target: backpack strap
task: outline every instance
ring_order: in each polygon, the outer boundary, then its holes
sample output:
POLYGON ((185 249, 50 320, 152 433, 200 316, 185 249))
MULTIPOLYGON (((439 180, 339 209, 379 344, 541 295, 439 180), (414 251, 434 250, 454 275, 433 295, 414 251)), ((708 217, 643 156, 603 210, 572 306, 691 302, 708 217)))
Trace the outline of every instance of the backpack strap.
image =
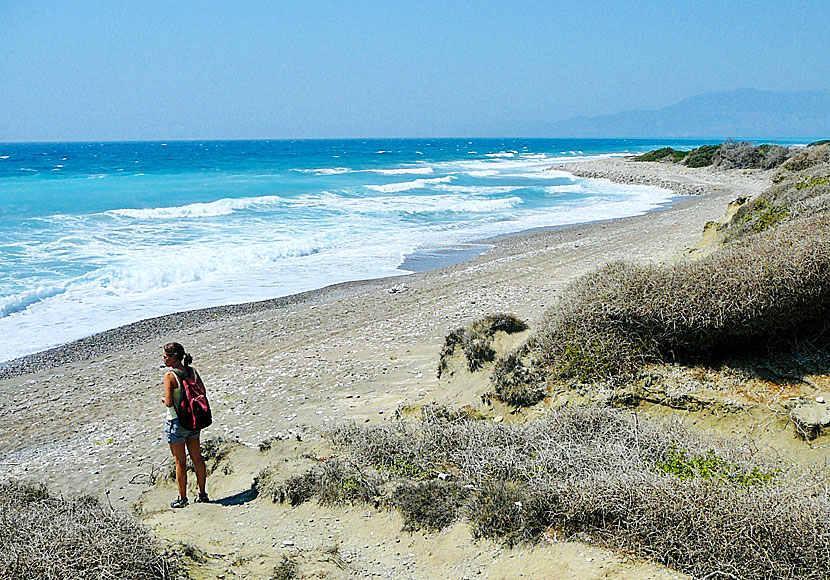
POLYGON ((185 396, 183 381, 188 375, 177 369, 170 368, 170 370, 174 375, 181 393, 178 405, 176 403, 174 398, 173 405, 175 409, 178 416, 180 404, 184 399, 184 394, 185 396))

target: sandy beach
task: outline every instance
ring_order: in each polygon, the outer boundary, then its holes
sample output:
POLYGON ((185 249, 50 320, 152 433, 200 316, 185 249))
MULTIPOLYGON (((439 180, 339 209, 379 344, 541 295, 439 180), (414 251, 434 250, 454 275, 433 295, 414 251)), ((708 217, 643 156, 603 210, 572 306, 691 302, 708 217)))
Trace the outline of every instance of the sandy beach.
MULTIPOLYGON (((578 176, 667 187, 687 197, 671 207, 635 217, 550 230, 527 232, 485 242, 492 248, 464 263, 399 277, 341 284, 281 299, 181 313, 144 321, 15 361, 0 371, 0 473, 42 482, 57 492, 106 495, 115 508, 127 509, 151 488, 148 479, 170 461, 169 450, 162 440, 161 345, 172 340, 183 343, 207 385, 216 422, 205 436, 221 435, 253 448, 274 435, 289 441, 312 441, 317 428, 337 421, 378 422, 393 416, 397 407, 438 400, 452 404, 468 403, 463 393, 442 391, 436 373, 439 352, 447 332, 492 312, 510 312, 533 326, 569 281, 609 261, 622 258, 651 262, 675 261, 699 240, 706 222, 722 218, 730 201, 753 196, 769 185, 770 173, 754 170, 691 169, 673 164, 639 163, 617 158, 557 166, 578 176)), ((305 527, 302 536, 320 544, 309 521, 338 515, 305 507, 292 516, 305 527)), ((403 577, 438 578, 451 564, 434 562, 424 558, 403 577)), ((372 569, 367 536, 356 533, 351 550, 365 571, 372 569)), ((554 546, 546 558, 616 558, 608 553, 574 556, 585 548, 554 546)), ((251 475, 238 467, 223 491, 232 495, 250 487, 251 475)), ((497 572, 502 552, 492 560, 476 555, 489 578, 512 577, 508 571, 497 572)), ((241 512, 206 514, 222 506, 198 506, 198 511, 219 522, 256 510, 250 503, 241 512)), ((449 540, 474 552, 483 552, 456 526, 449 533, 449 540)), ((348 542, 348 517, 360 527, 365 510, 354 508, 343 517, 343 543, 348 542)), ((164 511, 151 524, 174 535, 176 519, 164 511)), ((390 515, 373 516, 383 522, 376 533, 391 534, 395 523, 390 515)), ((680 574, 651 567, 648 574, 654 578, 680 578, 680 574)), ((405 551, 425 555, 431 539, 405 540, 423 544, 405 551)), ((588 566, 573 577, 601 577, 601 568, 588 566)), ((638 577, 619 563, 614 578, 638 577)), ((282 525, 289 526, 288 508, 276 506, 282 525)), ((394 562, 376 567, 391 574, 394 562)), ((464 577, 464 570, 442 577, 464 577)))

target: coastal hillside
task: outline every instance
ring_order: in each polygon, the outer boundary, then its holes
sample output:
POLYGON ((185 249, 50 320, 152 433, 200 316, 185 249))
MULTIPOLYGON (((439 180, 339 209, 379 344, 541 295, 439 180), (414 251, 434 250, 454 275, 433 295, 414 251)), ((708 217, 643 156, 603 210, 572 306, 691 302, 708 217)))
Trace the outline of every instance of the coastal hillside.
POLYGON ((595 578, 672 580, 685 578, 816 579, 830 576, 826 469, 830 387, 827 205, 830 146, 751 150, 726 143, 719 161, 695 168, 658 152, 656 160, 610 159, 555 167, 584 178, 669 187, 685 197, 671 208, 635 217, 493 239, 491 249, 466 263, 402 278, 344 284, 277 303, 173 315, 155 337, 146 323, 131 344, 128 326, 95 338, 105 355, 95 361, 66 349, 53 365, 0 379, 0 440, 8 481, 0 490, 4 532, 0 537, 0 570, 8 578, 124 576, 153 579, 306 578, 595 578), (174 327, 208 385, 216 423, 203 438, 211 502, 170 510, 175 490, 169 454, 158 438, 158 347, 168 339, 174 327), (112 379, 91 394, 105 367, 112 379), (753 166, 728 167, 736 158, 753 166), (779 160, 766 168, 769 152, 779 160))

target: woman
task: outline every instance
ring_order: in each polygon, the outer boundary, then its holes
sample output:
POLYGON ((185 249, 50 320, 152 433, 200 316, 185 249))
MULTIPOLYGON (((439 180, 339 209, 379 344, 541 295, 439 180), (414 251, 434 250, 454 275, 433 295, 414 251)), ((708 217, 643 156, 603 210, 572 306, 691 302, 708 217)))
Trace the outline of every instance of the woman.
POLYGON ((162 401, 167 408, 167 417, 165 435, 176 464, 176 478, 178 489, 178 498, 170 504, 172 508, 182 508, 188 506, 187 489, 186 450, 190 455, 199 488, 199 493, 196 502, 210 502, 205 489, 206 481, 206 466, 200 450, 200 430, 190 431, 180 427, 176 410, 182 399, 183 393, 181 380, 194 373, 197 382, 202 386, 201 379, 195 369, 189 366, 193 358, 186 353, 182 345, 174 341, 164 346, 162 355, 165 365, 171 369, 164 374, 164 396, 162 401))

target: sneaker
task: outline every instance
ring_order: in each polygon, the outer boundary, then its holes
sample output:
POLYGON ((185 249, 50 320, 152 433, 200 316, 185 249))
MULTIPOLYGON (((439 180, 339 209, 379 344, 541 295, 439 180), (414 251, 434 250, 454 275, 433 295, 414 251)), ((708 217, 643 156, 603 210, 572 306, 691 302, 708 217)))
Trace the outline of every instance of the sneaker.
POLYGON ((207 493, 200 493, 196 499, 195 498, 194 503, 210 503, 210 501, 209 497, 207 493))
POLYGON ((188 504, 188 499, 186 498, 179 498, 172 502, 171 501, 170 507, 175 509, 176 508, 183 508, 187 506, 188 504))

